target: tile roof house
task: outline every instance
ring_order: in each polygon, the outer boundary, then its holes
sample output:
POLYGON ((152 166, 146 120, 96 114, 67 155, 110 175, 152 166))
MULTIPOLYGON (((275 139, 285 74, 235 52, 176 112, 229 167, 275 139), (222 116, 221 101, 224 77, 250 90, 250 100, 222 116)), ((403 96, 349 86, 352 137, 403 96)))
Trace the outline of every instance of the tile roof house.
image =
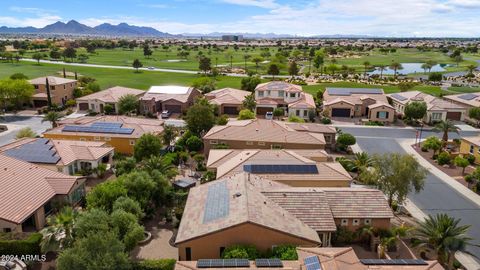
POLYGON ((154 114, 160 113, 164 110, 168 110, 172 113, 181 113, 186 111, 188 107, 194 104, 195 99, 202 95, 198 89, 192 87, 174 86, 152 86, 140 99, 140 109, 142 113, 147 114, 154 114))
POLYGON ((475 162, 476 164, 480 164, 480 136, 466 136, 461 138, 461 141, 460 148, 459 152, 464 155, 473 155, 475 158, 475 162))
POLYGON ((236 115, 241 110, 243 101, 244 101, 245 97, 251 95, 252 93, 248 91, 240 90, 232 88, 221 88, 223 89, 214 90, 204 95, 209 100, 211 104, 217 105, 219 109, 219 114, 236 115))
POLYGON ((345 226, 352 231, 364 225, 371 225, 378 228, 389 228, 393 214, 389 207, 383 194, 377 190, 358 188, 294 188, 247 173, 239 173, 191 189, 187 201, 177 236, 176 243, 179 248, 180 260, 187 260, 207 258, 219 258, 221 249, 236 244, 251 244, 264 251, 274 245, 286 243, 305 246, 315 246, 321 243, 325 246, 330 245, 331 233, 335 231, 337 226, 345 226))
POLYGON ((326 89, 323 95, 323 110, 327 113, 329 117, 347 117, 351 118, 356 117, 362 117, 372 121, 387 123, 394 121, 394 108, 389 103, 383 89, 359 88, 326 88, 326 89))
POLYGON ((205 154, 208 154, 210 149, 214 148, 220 144, 225 144, 231 149, 324 149, 326 145, 325 136, 321 133, 306 131, 298 131, 283 122, 271 120, 255 119, 253 120, 239 120, 229 121, 226 125, 220 126, 215 126, 208 131, 203 137, 205 154))
MULTIPOLYGON (((419 259, 399 259, 381 260, 369 259, 365 260, 359 259, 352 247, 298 247, 296 251, 298 256, 298 260, 288 260, 280 261, 280 265, 274 269, 297 270, 315 269, 334 270, 368 270, 372 269, 381 270, 444 270, 438 261, 426 261, 419 259), (311 265, 312 262, 318 265, 311 265), (306 266, 308 262, 309 267, 306 266)), ((203 262, 200 260, 196 261, 176 261, 175 270, 189 270, 206 269, 198 264, 203 262)), ((248 266, 241 269, 265 269, 265 265, 257 264, 257 260, 248 262, 248 266)), ((211 266, 207 269, 226 269, 224 268, 211 266)))
POLYGON ((79 202, 85 196, 85 188, 84 186, 85 178, 81 177, 66 175, 62 173, 43 168, 37 165, 10 157, 4 155, 0 155, 0 195, 0 231, 5 232, 18 232, 41 229, 45 224, 45 218, 52 209, 52 202, 56 200, 61 200, 73 205, 79 202))
POLYGON ((453 95, 449 95, 443 96, 443 99, 448 100, 446 101, 452 102, 461 106, 465 107, 467 112, 464 116, 465 120, 467 120, 473 123, 477 123, 477 120, 469 118, 468 113, 468 109, 476 107, 476 108, 480 107, 480 92, 475 92, 477 93, 465 93, 453 95))
POLYGON ((48 106, 48 97, 46 87, 47 79, 49 85, 52 104, 55 104, 60 106, 65 105, 66 101, 74 98, 73 95, 74 90, 77 86, 77 80, 69 79, 60 77, 48 76, 46 77, 39 77, 28 81, 33 85, 35 89, 35 94, 32 96, 31 101, 34 107, 39 107, 48 106))
POLYGON ((408 103, 416 101, 419 102, 425 102, 427 106, 427 113, 424 118, 423 121, 427 123, 433 123, 439 121, 454 120, 459 121, 463 121, 466 114, 466 107, 450 101, 417 91, 407 91, 409 92, 404 92, 392 94, 388 95, 391 100, 394 107, 397 113, 404 116, 404 111, 405 107, 408 103))
POLYGON ((266 179, 271 180, 295 187, 349 187, 352 179, 348 172, 338 163, 332 162, 332 158, 323 150, 281 150, 259 149, 244 150, 236 149, 212 149, 208 156, 207 169, 216 172, 216 177, 219 178, 226 176, 231 176, 240 172, 249 171, 252 165, 263 166, 274 165, 303 167, 313 166, 317 169, 312 172, 303 171, 293 172, 281 172, 276 170, 267 172, 250 172, 266 179))
POLYGON ((111 162, 115 148, 106 146, 106 142, 95 142, 63 140, 51 140, 43 138, 22 138, 11 143, 0 147, 0 154, 26 161, 51 170, 61 172, 68 175, 73 175, 82 171, 89 171, 98 167, 102 163, 109 164, 111 162))
POLYGON ((315 110, 316 105, 312 95, 307 93, 303 92, 302 87, 298 85, 292 84, 282 81, 274 81, 260 84, 255 89, 255 98, 257 102, 256 113, 259 115, 264 115, 268 112, 272 111, 276 108, 284 108, 286 115, 292 116, 292 115, 307 119, 309 118, 308 114, 310 110, 315 110))
POLYGON ((163 120, 130 117, 124 116, 99 116, 91 117, 87 116, 85 117, 64 119, 58 123, 58 127, 47 131, 43 134, 45 138, 66 140, 83 141, 91 141, 104 142, 108 145, 114 147, 116 152, 127 154, 132 154, 136 140, 146 133, 161 134, 163 131, 163 120))
POLYGON ((126 95, 133 95, 139 98, 145 94, 144 90, 130 88, 119 86, 115 86, 92 94, 77 98, 77 111, 85 111, 90 110, 94 112, 100 113, 104 113, 104 107, 108 104, 112 106, 115 112, 119 112, 118 103, 120 98, 126 95))

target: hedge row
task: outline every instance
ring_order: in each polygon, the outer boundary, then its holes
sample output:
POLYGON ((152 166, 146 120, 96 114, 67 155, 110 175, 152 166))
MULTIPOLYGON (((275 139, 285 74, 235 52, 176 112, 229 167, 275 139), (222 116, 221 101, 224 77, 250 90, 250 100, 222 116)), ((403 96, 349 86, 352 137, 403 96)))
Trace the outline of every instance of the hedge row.
POLYGON ((134 263, 134 265, 133 269, 136 270, 174 270, 176 261, 175 259, 159 259, 157 260, 144 260, 134 263))
POLYGON ((42 238, 42 234, 38 233, 32 233, 27 239, 19 240, 0 240, 0 254, 7 255, 15 255, 19 256, 26 255, 40 255, 41 253, 40 245, 42 238))

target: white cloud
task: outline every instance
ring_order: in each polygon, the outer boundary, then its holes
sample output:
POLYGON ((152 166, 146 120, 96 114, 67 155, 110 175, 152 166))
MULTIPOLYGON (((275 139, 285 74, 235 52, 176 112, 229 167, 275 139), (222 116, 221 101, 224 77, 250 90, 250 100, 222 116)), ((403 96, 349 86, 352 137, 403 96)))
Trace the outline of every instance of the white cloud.
POLYGON ((246 6, 252 6, 264 8, 275 8, 279 7, 279 3, 278 5, 274 0, 221 0, 222 2, 230 4, 246 6))
POLYGON ((42 16, 30 18, 19 18, 6 16, 2 17, 0 17, 0 25, 8 26, 13 27, 23 27, 32 26, 38 28, 44 27, 45 26, 56 22, 62 19, 60 16, 52 15, 45 15, 47 16, 42 16))

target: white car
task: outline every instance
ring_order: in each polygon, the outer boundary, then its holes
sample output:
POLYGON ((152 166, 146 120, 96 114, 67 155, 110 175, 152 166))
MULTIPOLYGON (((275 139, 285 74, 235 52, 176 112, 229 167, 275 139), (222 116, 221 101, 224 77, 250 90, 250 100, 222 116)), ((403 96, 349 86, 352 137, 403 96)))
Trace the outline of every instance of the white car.
POLYGON ((155 70, 155 67, 151 67, 153 66, 147 68, 150 70, 155 70))
POLYGON ((273 118, 273 112, 266 112, 265 119, 270 120, 274 119, 273 118))
POLYGON ((168 110, 164 110, 163 112, 162 110, 161 117, 162 119, 166 119, 170 117, 171 115, 171 114, 168 110))

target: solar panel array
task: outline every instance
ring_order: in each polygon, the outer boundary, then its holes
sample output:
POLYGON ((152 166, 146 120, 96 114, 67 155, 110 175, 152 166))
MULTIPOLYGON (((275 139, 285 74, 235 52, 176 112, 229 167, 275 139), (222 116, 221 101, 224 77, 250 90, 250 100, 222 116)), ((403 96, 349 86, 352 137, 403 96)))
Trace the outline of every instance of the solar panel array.
POLYGON ((478 95, 473 94, 469 93, 467 94, 465 94, 458 96, 460 99, 466 100, 470 100, 474 99, 478 97, 478 95))
POLYGON ((382 89, 368 88, 327 88, 328 94, 332 95, 343 96, 348 96, 354 94, 383 94, 383 90, 382 89))
POLYGON ((283 264, 281 260, 279 259, 256 259, 255 261, 255 265, 258 267, 278 268, 283 267, 283 264))
POLYGON ((409 99, 405 97, 398 94, 393 94, 390 96, 398 100, 403 101, 409 99))
POLYGON ((365 265, 428 265, 428 263, 421 259, 389 259, 391 260, 385 259, 360 259, 361 263, 365 265))
POLYGON ((206 223, 228 216, 229 212, 229 191, 227 187, 226 182, 218 182, 220 183, 215 183, 209 186, 205 206, 204 216, 203 219, 203 223, 206 223))
POLYGON ((250 264, 248 259, 199 259, 197 262, 197 268, 247 268, 251 265, 250 264))
POLYGON ((52 144, 48 144, 49 140, 44 138, 39 138, 30 143, 27 143, 15 148, 11 149, 5 151, 4 154, 10 157, 29 162, 38 163, 52 164, 56 164, 60 159, 55 150, 52 144))
POLYGON ((318 167, 314 164, 302 164, 292 165, 280 164, 276 165, 270 164, 245 164, 243 169, 247 172, 254 173, 262 174, 273 173, 296 174, 318 174, 318 167))
POLYGON ((124 128, 122 127, 122 123, 102 122, 95 122, 90 125, 91 126, 71 125, 67 125, 63 127, 62 131, 69 132, 81 132, 98 133, 121 134, 125 134, 127 135, 133 133, 134 129, 132 128, 124 128))
POLYGON ((322 270, 322 268, 319 260, 317 256, 309 256, 311 257, 306 257, 304 260, 304 265, 305 263, 306 270, 322 270))

